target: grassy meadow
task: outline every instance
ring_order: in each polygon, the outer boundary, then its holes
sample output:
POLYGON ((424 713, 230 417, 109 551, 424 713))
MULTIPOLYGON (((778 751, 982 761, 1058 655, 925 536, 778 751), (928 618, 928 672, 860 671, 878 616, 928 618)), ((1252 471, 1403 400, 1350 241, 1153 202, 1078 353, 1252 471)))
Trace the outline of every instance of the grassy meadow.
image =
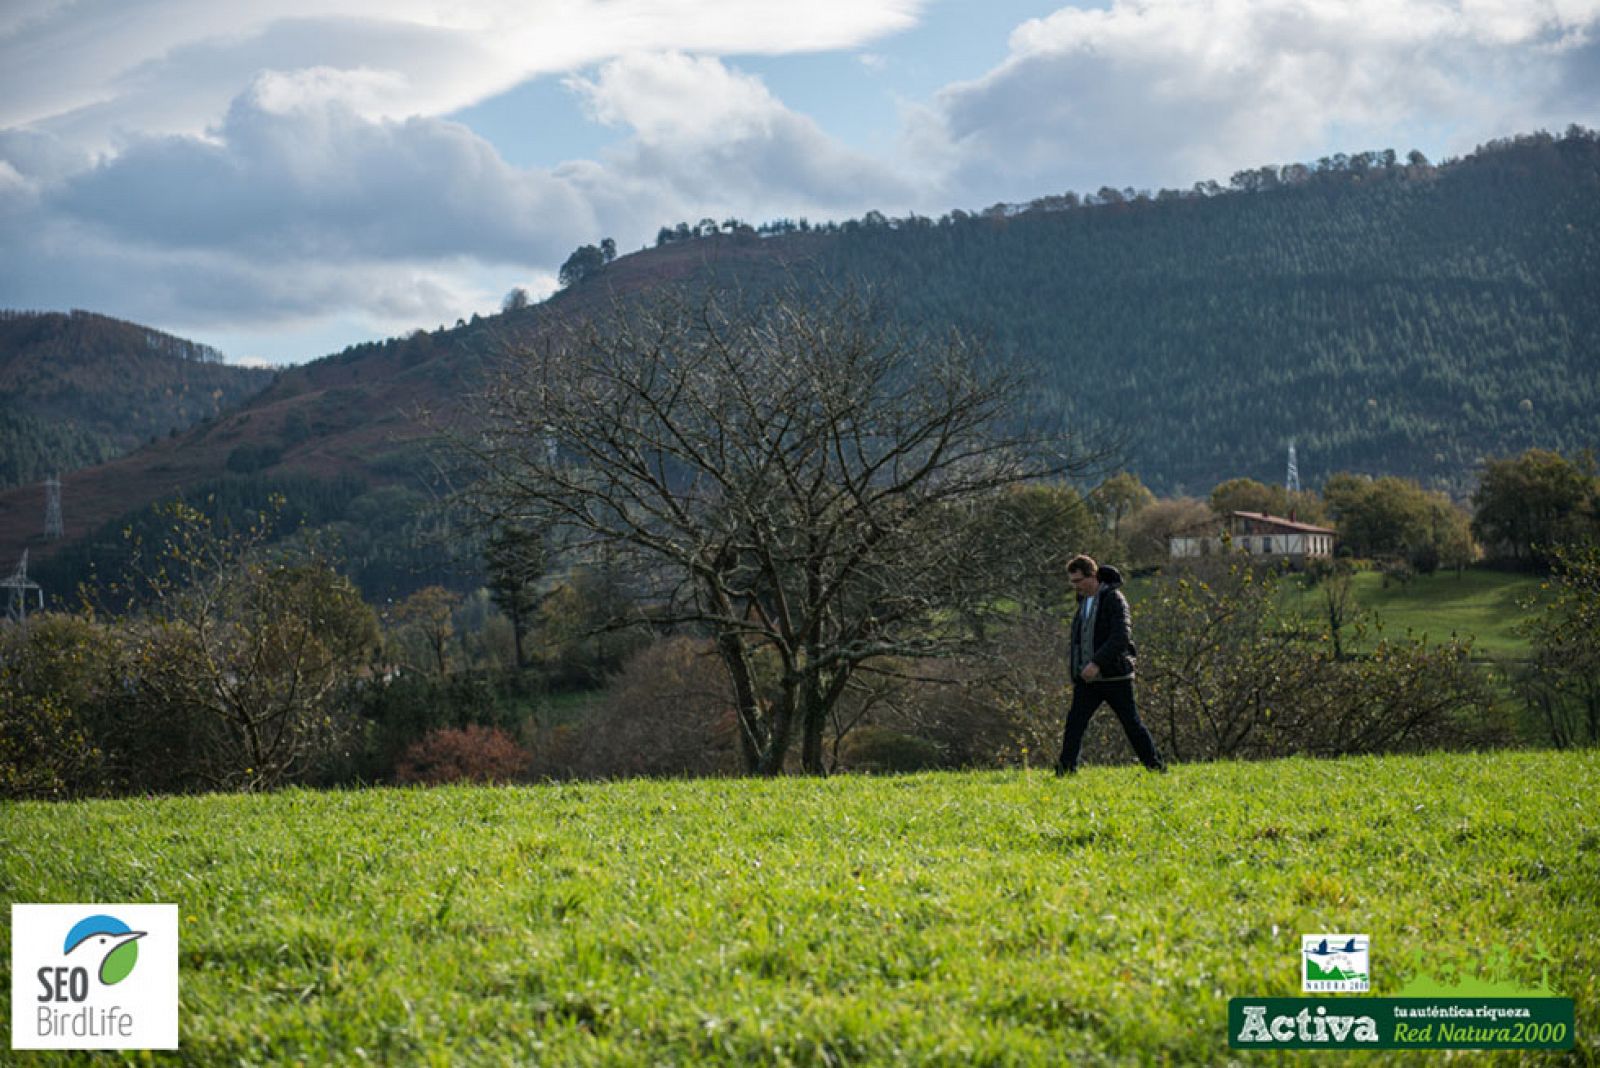
MULTIPOLYGON (((182 918, 182 1049, 152 1059, 189 1064, 888 1064, 1213 1063, 1227 1060, 1226 999, 1238 995, 1297 995, 1300 933, 1355 931, 1372 935, 1373 995, 1394 994, 1413 973, 1540 982, 1577 1000, 1578 1061, 1600 1057, 1600 752, 1475 754, 1180 766, 1165 777, 1116 766, 1061 781, 1037 770, 874 778, 674 781, 217 796, 5 806, 0 818, 0 887, 7 901, 176 901, 182 918)), ((26 1063, 54 1064, 87 1054, 17 1054, 26 1063)))
MULTIPOLYGON (((1517 625, 1532 613, 1521 603, 1539 592, 1541 580, 1536 576, 1484 569, 1468 569, 1462 572, 1442 571, 1384 585, 1383 576, 1375 571, 1360 571, 1351 578, 1354 604, 1370 617, 1365 645, 1371 645, 1378 637, 1401 638, 1410 636, 1436 642, 1457 638, 1473 640, 1475 659, 1499 661, 1522 659, 1530 653, 1527 639, 1516 632, 1517 625)), ((1322 589, 1305 589, 1293 578, 1284 584, 1284 597, 1306 616, 1319 619, 1324 611, 1322 589)))
MULTIPOLYGON (((1526 658, 1530 644, 1515 630, 1532 612, 1521 603, 1540 592, 1541 580, 1538 576, 1472 567, 1461 572, 1443 571, 1386 584, 1383 575, 1375 570, 1360 570, 1352 576, 1352 607, 1364 615, 1365 637, 1353 644, 1356 651, 1368 650, 1381 637, 1400 639, 1410 636, 1438 643, 1452 638, 1473 639, 1475 660, 1500 662, 1526 658)), ((1321 625, 1325 618, 1324 591, 1320 586, 1306 587, 1303 575, 1289 574, 1281 579, 1280 594, 1284 607, 1321 625)), ((1151 579, 1143 577, 1131 580, 1126 587, 1137 625, 1140 598, 1149 594, 1151 579)))

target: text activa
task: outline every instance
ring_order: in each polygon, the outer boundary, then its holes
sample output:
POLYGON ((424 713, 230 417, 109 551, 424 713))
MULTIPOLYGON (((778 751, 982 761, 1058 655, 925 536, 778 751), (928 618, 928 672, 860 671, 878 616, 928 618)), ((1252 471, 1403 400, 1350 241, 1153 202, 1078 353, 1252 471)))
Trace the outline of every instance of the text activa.
POLYGON ((1244 1021, 1237 1038, 1237 1042, 1340 1042, 1349 1041, 1378 1043, 1379 1038, 1376 1022, 1371 1016, 1329 1015, 1325 1008, 1319 1006, 1314 1014, 1304 1008, 1296 1016, 1278 1016, 1268 1020, 1266 1006, 1244 1006, 1244 1021))

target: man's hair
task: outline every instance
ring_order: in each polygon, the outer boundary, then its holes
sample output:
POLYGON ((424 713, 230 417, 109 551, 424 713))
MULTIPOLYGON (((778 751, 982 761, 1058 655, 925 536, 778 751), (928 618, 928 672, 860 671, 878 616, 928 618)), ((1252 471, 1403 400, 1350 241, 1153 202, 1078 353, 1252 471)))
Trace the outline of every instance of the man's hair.
POLYGON ((1083 554, 1079 554, 1071 559, 1067 565, 1067 572, 1071 574, 1075 573, 1091 577, 1097 576, 1098 566, 1095 560, 1091 557, 1083 554))

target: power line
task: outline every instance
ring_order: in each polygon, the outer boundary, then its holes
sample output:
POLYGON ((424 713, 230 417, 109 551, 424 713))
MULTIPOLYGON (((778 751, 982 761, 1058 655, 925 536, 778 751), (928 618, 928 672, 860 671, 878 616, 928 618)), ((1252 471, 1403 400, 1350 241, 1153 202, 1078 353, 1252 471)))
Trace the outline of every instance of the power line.
POLYGON ((44 606, 42 587, 27 578, 28 550, 25 550, 15 572, 7 579, 0 581, 0 589, 8 590, 7 607, 7 621, 25 625, 29 609, 28 602, 28 593, 32 590, 36 595, 38 609, 42 610, 44 606))

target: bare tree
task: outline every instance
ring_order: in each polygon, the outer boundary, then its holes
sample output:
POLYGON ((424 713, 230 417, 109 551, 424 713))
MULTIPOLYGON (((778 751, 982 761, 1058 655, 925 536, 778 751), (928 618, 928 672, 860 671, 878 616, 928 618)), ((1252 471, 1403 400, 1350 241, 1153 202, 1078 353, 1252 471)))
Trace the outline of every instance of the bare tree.
POLYGON ((1420 640, 1379 641, 1369 653, 1336 652, 1332 631, 1306 635, 1305 618, 1280 598, 1280 576, 1271 569, 1258 569, 1240 552, 1171 568, 1150 586, 1139 606, 1142 701, 1167 753, 1177 760, 1247 759, 1306 754, 1324 757, 1367 752, 1402 752, 1464 744, 1496 744, 1504 739, 1485 675, 1470 662, 1470 644, 1453 640, 1432 645, 1420 640))
POLYGON ((569 556, 604 555, 636 582, 637 620, 697 625, 711 636, 733 682, 742 758, 750 772, 778 774, 798 733, 804 770, 824 773, 823 739, 831 712, 858 673, 970 651, 981 641, 983 618, 1004 611, 1005 577, 1019 574, 1017 540, 993 536, 992 506, 1007 487, 1083 469, 1088 460, 1071 440, 1031 415, 1026 377, 989 361, 961 336, 926 337, 898 327, 860 293, 802 294, 792 288, 755 298, 727 292, 674 293, 546 332, 510 356, 486 397, 487 426, 456 441, 478 477, 467 497, 483 518, 500 525, 543 528, 569 556))
POLYGON ((1169 540, 1173 534, 1212 519, 1214 514, 1206 503, 1192 498, 1159 499, 1126 517, 1119 532, 1125 544, 1128 557, 1135 565, 1162 565, 1169 561, 1169 540))
POLYGON ((1258 572, 1241 553, 1172 568, 1156 580, 1140 607, 1141 676, 1146 713, 1171 760, 1230 759, 1261 751, 1274 753, 1274 745, 1261 740, 1273 734, 1274 718, 1314 685, 1318 659, 1300 644, 1298 626, 1279 611, 1276 582, 1269 572, 1258 572))
POLYGON ((420 646, 423 655, 406 655, 410 669, 433 673, 441 680, 450 674, 450 649, 456 642, 454 616, 461 603, 461 596, 436 584, 417 590, 389 612, 389 621, 394 624, 397 650, 405 656, 407 644, 420 646))
POLYGON ((151 558, 136 549, 129 582, 145 608, 126 625, 123 706, 139 723, 182 722, 192 727, 185 760, 208 786, 249 790, 272 787, 290 780, 332 749, 353 726, 344 700, 355 672, 379 639, 376 619, 352 585, 316 554, 269 554, 264 545, 270 531, 265 514, 244 532, 219 529, 208 517, 183 504, 169 505, 172 531, 151 558))

